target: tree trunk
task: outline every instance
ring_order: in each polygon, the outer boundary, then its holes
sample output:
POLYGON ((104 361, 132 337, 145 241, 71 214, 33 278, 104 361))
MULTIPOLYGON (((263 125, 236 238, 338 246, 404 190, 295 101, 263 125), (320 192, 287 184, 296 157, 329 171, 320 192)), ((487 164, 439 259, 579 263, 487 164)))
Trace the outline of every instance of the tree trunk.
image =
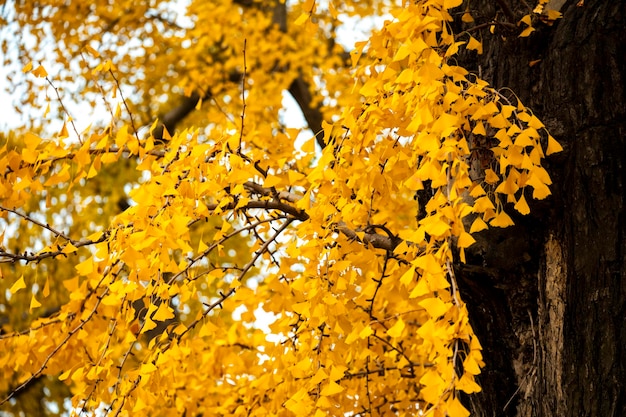
MULTIPOLYGON (((459 63, 476 71, 498 88, 510 88, 544 123, 564 148, 564 152, 549 157, 547 167, 553 179, 553 195, 531 208, 535 214, 527 218, 517 218, 515 228, 488 231, 481 236, 466 265, 459 268, 459 283, 469 307, 473 325, 483 345, 486 366, 479 379, 484 391, 467 399, 473 416, 600 416, 626 416, 626 268, 625 253, 626 215, 625 211, 626 63, 626 0, 568 0, 560 9, 564 16, 551 26, 538 23, 538 29, 528 38, 519 38, 514 34, 483 33, 484 55, 465 55, 459 63)), ((518 20, 529 11, 514 10, 525 3, 514 0, 473 0, 470 5, 485 22, 491 19, 506 20, 503 6, 508 4, 518 20)))

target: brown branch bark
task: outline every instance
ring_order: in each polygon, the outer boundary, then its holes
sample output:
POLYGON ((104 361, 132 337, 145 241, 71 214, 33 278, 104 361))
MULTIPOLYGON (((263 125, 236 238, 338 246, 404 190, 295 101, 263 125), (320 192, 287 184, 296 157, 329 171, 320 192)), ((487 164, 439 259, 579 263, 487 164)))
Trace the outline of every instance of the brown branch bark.
POLYGON ((496 1, 506 16, 510 23, 515 24, 516 20, 515 15, 510 7, 506 2, 506 0, 496 0, 496 1))
MULTIPOLYGON (((293 80, 288 89, 289 92, 297 103, 300 108, 309 127, 311 129, 320 148, 324 149, 326 145, 323 139, 324 138, 322 126, 323 115, 319 105, 314 107, 312 104, 312 96, 310 90, 310 85, 300 76, 293 80)), ((277 1, 274 9, 273 20, 279 27, 283 33, 287 33, 287 17, 286 2, 277 1)))
POLYGON ((364 233, 362 238, 358 235, 357 231, 348 228, 345 222, 338 222, 335 229, 340 232, 350 239, 361 242, 379 249, 384 249, 391 252, 403 241, 400 238, 387 236, 375 233, 364 233))
POLYGON ((310 92, 310 87, 307 82, 302 79, 302 77, 295 78, 288 89, 289 92, 298 104, 309 127, 313 132, 319 146, 323 149, 325 148, 324 137, 322 126, 323 115, 319 106, 315 107, 312 106, 312 96, 310 92))
MULTIPOLYGON (((228 210, 238 209, 236 210, 245 209, 255 209, 278 210, 290 215, 294 217, 296 220, 305 221, 309 219, 309 215, 304 211, 283 202, 270 200, 253 200, 241 207, 237 207, 237 202, 231 202, 220 207, 223 209, 228 210)), ((216 203, 207 205, 207 208, 212 211, 219 208, 221 205, 216 203)))
POLYGON ((186 118, 195 108, 198 102, 201 98, 200 93, 195 92, 190 96, 185 96, 180 104, 169 111, 163 116, 160 124, 156 127, 152 133, 155 140, 159 141, 163 141, 164 131, 166 131, 171 134, 174 132, 176 126, 186 118))
MULTIPOLYGON (((358 236, 363 230, 359 229, 355 230, 349 228, 345 222, 341 221, 335 225, 335 230, 343 234, 350 239, 366 244, 378 249, 383 249, 392 252, 402 242, 401 238, 393 236, 370 232, 365 232, 362 238, 358 236)), ((278 201, 251 201, 243 208, 261 208, 276 209, 293 216, 297 219, 303 221, 308 220, 309 216, 305 211, 298 211, 291 205, 278 201)), ((283 200, 292 203, 299 201, 303 196, 291 192, 283 191, 279 192, 270 188, 266 188, 253 182, 247 182, 243 185, 253 193, 265 196, 273 195, 278 200, 283 200)), ((408 245, 415 245, 415 242, 407 242, 408 245)))

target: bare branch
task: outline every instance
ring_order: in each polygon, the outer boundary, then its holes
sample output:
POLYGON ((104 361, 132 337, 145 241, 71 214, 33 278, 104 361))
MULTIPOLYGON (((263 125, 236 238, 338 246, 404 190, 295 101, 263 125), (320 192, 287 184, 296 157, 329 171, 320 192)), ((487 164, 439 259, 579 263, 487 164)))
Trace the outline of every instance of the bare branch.
MULTIPOLYGON (((362 240, 357 233, 364 231, 360 229, 354 230, 349 228, 345 222, 341 221, 336 224, 336 230, 349 238, 372 246, 379 249, 384 249, 391 252, 402 242, 402 239, 389 234, 385 235, 369 232, 364 233, 362 240)), ((254 193, 264 196, 273 196, 278 200, 283 200, 292 203, 299 201, 303 196, 295 193, 284 191, 279 192, 270 188, 263 187, 253 182, 245 182, 244 187, 254 193)), ((298 211, 294 207, 276 200, 268 201, 250 201, 245 208, 260 208, 257 206, 267 204, 267 208, 276 209, 292 215, 297 219, 303 221, 307 220, 309 217, 305 211, 298 211), (294 214, 295 209, 298 215, 294 214)), ((416 245, 412 242, 406 242, 409 246, 416 245)))
POLYGON ((134 135, 139 145, 141 144, 139 139, 138 132, 135 125, 133 115, 128 105, 128 103, 124 95, 119 82, 112 69, 109 69, 108 73, 109 72, 113 79, 119 92, 121 98, 124 105, 129 116, 134 135))
POLYGON ((364 233, 362 239, 358 236, 357 231, 348 228, 345 222, 341 221, 336 224, 336 230, 340 232, 350 239, 352 239, 372 246, 379 249, 384 249, 391 252, 403 241, 400 238, 387 236, 375 233, 364 233))
POLYGON ((279 201, 265 200, 267 201, 252 200, 243 206, 237 207, 237 202, 231 202, 225 205, 217 204, 217 203, 206 205, 209 210, 213 211, 220 207, 225 210, 242 209, 255 209, 278 210, 293 216, 295 220, 305 221, 309 219, 309 215, 304 211, 285 203, 279 201))
POLYGON ((243 74, 241 80, 241 84, 242 90, 241 94, 242 102, 242 111, 240 116, 241 120, 241 123, 239 139, 239 144, 237 148, 237 153, 241 155, 242 141, 243 141, 245 116, 246 106, 246 83, 247 69, 246 50, 247 40, 248 39, 244 38, 243 53, 243 74))
POLYGON ((244 183, 244 187, 250 191, 254 193, 259 194, 263 196, 268 196, 272 195, 279 199, 294 203, 300 200, 302 196, 291 192, 285 191, 278 191, 260 186, 260 185, 250 181, 244 183))
POLYGON ((60 104, 63 111, 67 117, 77 137, 77 138, 82 146, 83 142, 81 136, 78 131, 75 125, 74 120, 69 113, 62 100, 59 92, 57 87, 53 84, 50 78, 46 76, 45 79, 48 83, 54 90, 56 94, 58 100, 60 104))
POLYGON ((11 263, 19 261, 32 262, 39 262, 45 259, 60 256, 68 256, 63 251, 69 242, 75 247, 78 248, 95 244, 105 241, 109 236, 109 231, 105 231, 98 239, 94 240, 89 239, 77 240, 71 238, 63 232, 57 230, 49 225, 38 221, 29 216, 12 209, 7 208, 0 206, 0 211, 4 211, 12 213, 20 217, 33 224, 49 231, 56 237, 66 240, 66 243, 62 245, 57 245, 58 250, 39 253, 9 253, 0 248, 0 263, 11 263))

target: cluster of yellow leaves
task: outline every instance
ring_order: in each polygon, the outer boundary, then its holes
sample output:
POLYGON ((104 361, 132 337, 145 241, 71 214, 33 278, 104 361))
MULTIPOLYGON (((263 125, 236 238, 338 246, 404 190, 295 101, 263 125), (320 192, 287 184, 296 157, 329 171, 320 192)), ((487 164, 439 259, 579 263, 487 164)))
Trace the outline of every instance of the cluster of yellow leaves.
MULTIPOLYGON (((201 116, 211 121, 207 127, 183 129, 160 142, 152 135, 158 123, 139 133, 132 123, 122 123, 117 109, 108 128, 89 129, 70 139, 67 116, 57 137, 27 133, 1 139, 0 216, 5 233, 0 240, 0 263, 8 296, 0 301, 3 315, 13 313, 0 335, 1 402, 44 375, 71 387, 73 411, 117 415, 337 415, 342 414, 468 416, 457 394, 479 392, 475 377, 485 363, 455 279, 454 262, 464 261, 464 252, 474 241, 473 234, 490 226, 505 227, 513 223, 506 210, 529 213, 526 197, 546 198, 551 179, 540 163, 545 155, 561 149, 530 110, 453 63, 458 48, 479 49, 479 43, 457 41, 450 29, 450 10, 461 5, 461 0, 423 0, 385 9, 382 2, 329 2, 328 13, 312 0, 290 8, 286 29, 273 19, 281 2, 193 1, 188 9, 194 25, 154 34, 164 16, 152 19, 146 4, 92 5, 106 32, 126 23, 115 39, 141 37, 145 62, 133 77, 132 55, 101 42, 95 49, 93 22, 75 23, 76 31, 57 46, 59 55, 89 53, 80 59, 93 89, 105 96, 121 91, 117 79, 133 83, 138 94, 148 93, 159 77, 171 77, 161 54, 179 40, 172 57, 182 60, 179 83, 161 84, 156 94, 184 88, 213 103, 201 116), (280 120, 281 94, 298 77, 320 87, 324 125, 324 148, 316 153, 314 138, 296 150, 297 129, 285 129, 280 120), (393 16, 345 59, 328 40, 328 27, 345 15, 365 14, 389 9, 393 16), (429 198, 423 208, 414 196, 426 192, 429 198), (273 318, 267 329, 259 320, 269 314, 273 318), (123 210, 115 207, 124 198, 132 200, 123 210)), ((78 2, 54 3, 47 12, 85 14, 78 2)), ((149 119, 154 102, 124 103, 149 119)), ((24 72, 47 78, 45 68, 28 64, 24 72)))

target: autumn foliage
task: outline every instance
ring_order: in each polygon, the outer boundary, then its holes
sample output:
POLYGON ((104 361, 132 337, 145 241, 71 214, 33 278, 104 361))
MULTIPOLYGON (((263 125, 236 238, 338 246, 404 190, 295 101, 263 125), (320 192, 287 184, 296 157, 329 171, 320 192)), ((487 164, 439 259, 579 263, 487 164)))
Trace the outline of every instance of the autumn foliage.
MULTIPOLYGON (((529 200, 548 197, 550 177, 542 165, 543 157, 561 149, 538 118, 509 91, 499 91, 454 63, 459 50, 480 51, 481 46, 470 30, 454 34, 454 18, 471 28, 471 10, 459 0, 387 1, 297 2, 227 0, 191 1, 185 11, 167 2, 14 1, 5 4, 5 64, 20 66, 12 82, 25 86, 18 108, 35 120, 0 137, 0 325, 0 409, 15 412, 43 402, 46 409, 29 412, 55 415, 67 408, 75 415, 217 415, 419 415, 462 417, 469 415, 459 396, 480 391, 476 378, 485 362, 453 273, 481 229, 511 226, 510 212, 529 213, 529 200), (384 15, 370 36, 345 51, 337 36, 342 21, 384 15), (283 115, 283 92, 294 96, 311 130, 289 127, 283 115), (89 112, 100 106, 108 115, 104 122, 89 112)), ((539 7, 518 28, 522 37, 543 12, 539 7)))

